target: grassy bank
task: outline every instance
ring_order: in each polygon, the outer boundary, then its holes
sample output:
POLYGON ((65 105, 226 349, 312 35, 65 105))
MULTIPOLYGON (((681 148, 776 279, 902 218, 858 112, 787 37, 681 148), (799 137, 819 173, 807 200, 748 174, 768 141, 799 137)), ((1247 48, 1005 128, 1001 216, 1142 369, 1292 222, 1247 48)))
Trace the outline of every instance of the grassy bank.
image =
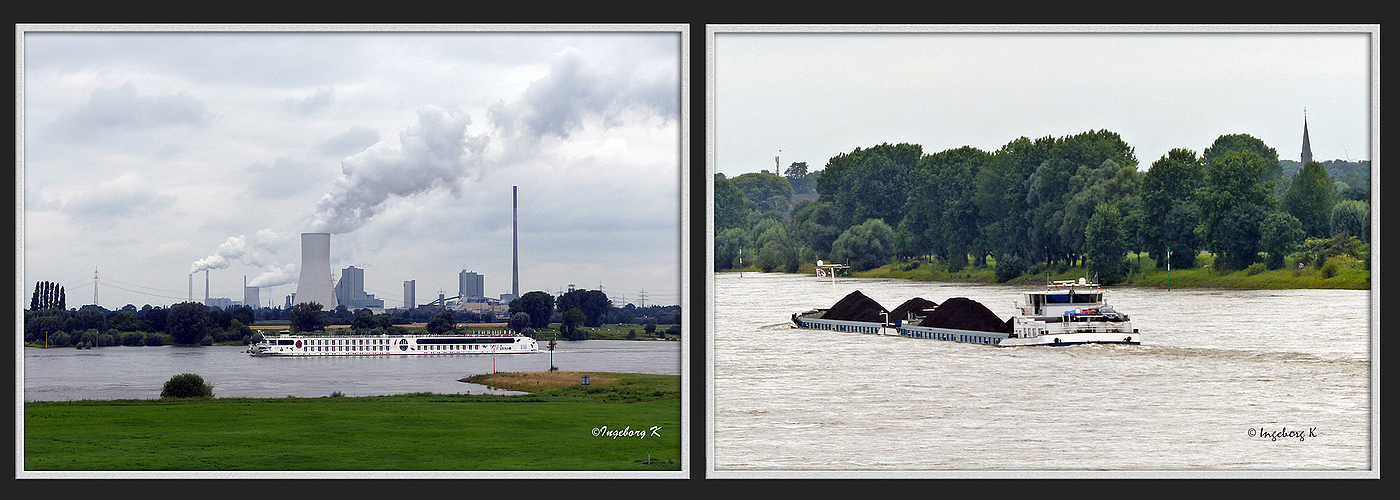
MULTIPOLYGON (((1211 254, 1203 252, 1198 259, 1198 267, 1168 271, 1157 267, 1155 262, 1145 254, 1130 254, 1127 259, 1133 263, 1134 271, 1119 284, 1167 288, 1290 289, 1351 289, 1366 290, 1371 288, 1371 272, 1361 261, 1343 256, 1330 258, 1322 267, 1306 266, 1301 269, 1290 258, 1279 270, 1266 270, 1260 265, 1244 270, 1223 272, 1214 267, 1211 254)), ((942 266, 908 260, 865 271, 853 272, 850 276, 876 278, 889 278, 934 281, 995 283, 996 279, 993 259, 989 259, 987 267, 969 265, 957 272, 949 272, 942 266)), ((1093 273, 1080 266, 1071 266, 1046 273, 1020 275, 1007 283, 1042 285, 1047 280, 1073 280, 1093 273)), ((811 274, 815 263, 805 263, 800 266, 801 274, 811 274)), ((744 272, 762 272, 756 269, 745 269, 744 272)))
POLYGON ((604 470, 633 471, 680 470, 680 388, 678 376, 575 372, 553 372, 534 382, 529 374, 496 374, 477 379, 484 385, 531 392, 520 396, 410 394, 393 396, 308 398, 27 402, 24 406, 24 469, 32 471, 142 470, 147 471, 287 470, 324 471, 363 470, 418 471, 533 470, 604 470), (591 375, 590 386, 578 385, 583 374, 591 375), (645 431, 644 436, 617 431, 645 431))

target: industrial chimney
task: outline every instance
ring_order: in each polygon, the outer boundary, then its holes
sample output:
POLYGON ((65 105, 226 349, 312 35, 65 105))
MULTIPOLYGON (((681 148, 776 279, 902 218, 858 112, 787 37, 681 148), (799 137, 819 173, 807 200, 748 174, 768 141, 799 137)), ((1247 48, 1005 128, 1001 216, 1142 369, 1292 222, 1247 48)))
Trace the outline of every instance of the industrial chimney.
POLYGON ((512 186, 513 219, 512 226, 513 248, 512 281, 512 295, 517 298, 520 297, 518 282, 518 203, 517 199, 518 186, 512 186))
POLYGON ((331 273, 330 258, 330 233, 302 233, 302 259, 300 275, 295 296, 296 303, 314 302, 322 305, 322 311, 329 311, 338 307, 334 291, 334 283, 331 273))

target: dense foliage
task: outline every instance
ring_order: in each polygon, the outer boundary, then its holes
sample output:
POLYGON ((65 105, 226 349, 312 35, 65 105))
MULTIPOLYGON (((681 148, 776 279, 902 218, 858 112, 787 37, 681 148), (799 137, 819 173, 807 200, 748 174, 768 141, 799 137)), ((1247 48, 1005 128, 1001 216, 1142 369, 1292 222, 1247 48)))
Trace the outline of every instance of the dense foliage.
POLYGON ((213 397, 213 390, 211 385, 205 382, 201 376, 191 373, 184 373, 170 378, 164 385, 161 394, 161 398, 206 398, 213 397))
MULTIPOLYGON (((1295 166, 1279 159, 1275 149, 1247 134, 1223 134, 1199 154, 1187 148, 1174 149, 1142 170, 1132 148, 1115 132, 1099 130, 1063 137, 1017 138, 992 153, 967 146, 926 153, 920 145, 904 143, 861 148, 829 158, 824 170, 810 171, 795 162, 782 176, 767 171, 714 180, 714 265, 717 270, 745 267, 790 272, 821 259, 849 264, 857 272, 905 260, 906 267, 929 263, 953 273, 966 267, 995 265, 998 282, 1086 264, 1107 284, 1127 278, 1141 262, 1127 262, 1130 252, 1149 256, 1157 265, 1185 269, 1199 266, 1198 255, 1205 250, 1218 270, 1242 270, 1258 262, 1276 270, 1310 238, 1325 239, 1344 232, 1369 242, 1369 170, 1341 161, 1295 166), (816 198, 794 196, 815 177, 816 198)), ((1360 246, 1352 257, 1370 252, 1360 246)))

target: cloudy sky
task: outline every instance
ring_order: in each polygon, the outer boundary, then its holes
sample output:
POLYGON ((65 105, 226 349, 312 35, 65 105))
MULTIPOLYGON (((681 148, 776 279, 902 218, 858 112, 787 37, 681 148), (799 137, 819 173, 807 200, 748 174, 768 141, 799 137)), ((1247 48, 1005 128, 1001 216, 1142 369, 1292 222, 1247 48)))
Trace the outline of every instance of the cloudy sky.
POLYGON ((94 268, 98 269, 100 304, 108 309, 185 301, 193 272, 195 300, 204 298, 204 269, 209 269, 209 295, 241 301, 244 280, 262 287, 261 304, 279 305, 295 290, 300 266, 300 232, 331 232, 332 273, 351 265, 365 269, 365 288, 392 307, 403 305, 403 280, 416 280, 419 303, 457 293, 460 270, 484 273, 487 296, 511 292, 511 186, 519 186, 520 291, 558 291, 572 284, 636 303, 644 290, 647 304, 680 304, 682 143, 682 35, 677 27, 644 28, 625 33, 596 28, 564 33, 538 26, 525 33, 459 26, 450 31, 172 32, 61 31, 48 27, 25 32, 22 39, 23 126, 21 299, 27 301, 37 280, 63 284, 70 308, 92 303, 94 268))
POLYGON ((1020 137, 1062 137, 1103 128, 1119 134, 1134 150, 1142 170, 1176 147, 1201 152, 1221 135, 1243 133, 1261 139, 1284 159, 1300 159, 1305 108, 1311 147, 1316 160, 1371 159, 1371 38, 1362 29, 1311 28, 1224 27, 1184 28, 1140 27, 1128 31, 1098 27, 952 27, 830 33, 831 28, 778 27, 754 34, 751 26, 715 27, 711 81, 714 170, 729 176, 775 168, 775 155, 784 170, 793 162, 806 162, 810 170, 820 170, 832 156, 889 142, 920 144, 926 154, 970 145, 991 152, 1020 137))

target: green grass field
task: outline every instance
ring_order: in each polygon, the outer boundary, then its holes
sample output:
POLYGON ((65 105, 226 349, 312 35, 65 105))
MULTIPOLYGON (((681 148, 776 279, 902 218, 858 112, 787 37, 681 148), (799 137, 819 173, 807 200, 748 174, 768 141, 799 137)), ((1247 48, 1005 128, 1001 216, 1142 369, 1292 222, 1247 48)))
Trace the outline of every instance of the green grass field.
MULTIPOLYGON (((580 372, 563 372, 560 380, 535 386, 531 394, 514 396, 413 394, 390 396, 253 399, 241 398, 51 402, 24 403, 23 462, 26 471, 218 471, 241 470, 278 471, 477 471, 488 470, 595 471, 677 471, 681 468, 680 385, 678 376, 591 373, 590 386, 579 386, 580 372)), ((520 387, 507 381, 493 382, 488 376, 479 383, 499 383, 501 388, 520 387)))

